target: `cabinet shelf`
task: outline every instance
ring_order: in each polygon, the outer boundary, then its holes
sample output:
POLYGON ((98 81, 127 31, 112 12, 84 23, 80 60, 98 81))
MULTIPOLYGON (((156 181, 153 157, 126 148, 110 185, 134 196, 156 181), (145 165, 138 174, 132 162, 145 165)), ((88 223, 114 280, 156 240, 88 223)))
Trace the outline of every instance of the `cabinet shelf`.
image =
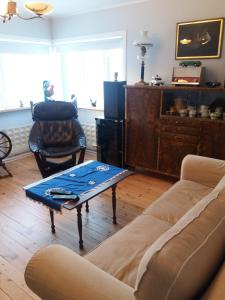
POLYGON ((184 116, 184 117, 177 115, 165 115, 161 114, 160 117, 160 119, 169 120, 169 119, 174 120, 181 120, 179 121, 183 120, 187 122, 189 121, 192 122, 196 121, 197 122, 211 122, 224 123, 225 125, 225 120, 223 119, 214 119, 203 117, 192 117, 184 116))

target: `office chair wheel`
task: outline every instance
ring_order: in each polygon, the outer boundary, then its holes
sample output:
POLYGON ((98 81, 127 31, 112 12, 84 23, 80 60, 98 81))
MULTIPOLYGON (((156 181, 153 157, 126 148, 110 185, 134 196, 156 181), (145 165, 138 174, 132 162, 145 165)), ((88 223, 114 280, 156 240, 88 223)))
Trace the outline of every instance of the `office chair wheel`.
POLYGON ((11 140, 8 135, 7 135, 3 132, 0 131, 0 161, 1 161, 7 157, 10 153, 12 149, 12 144, 11 140))

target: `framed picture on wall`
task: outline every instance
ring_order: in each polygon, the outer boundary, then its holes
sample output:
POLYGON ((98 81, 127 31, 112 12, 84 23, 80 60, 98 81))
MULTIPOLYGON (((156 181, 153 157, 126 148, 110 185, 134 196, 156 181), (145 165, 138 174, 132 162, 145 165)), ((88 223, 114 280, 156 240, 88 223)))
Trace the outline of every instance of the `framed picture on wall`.
POLYGON ((222 41, 223 37, 224 23, 224 18, 217 18, 215 19, 204 20, 185 22, 181 23, 177 23, 176 48, 176 59, 193 59, 216 58, 220 58, 221 56, 222 41))

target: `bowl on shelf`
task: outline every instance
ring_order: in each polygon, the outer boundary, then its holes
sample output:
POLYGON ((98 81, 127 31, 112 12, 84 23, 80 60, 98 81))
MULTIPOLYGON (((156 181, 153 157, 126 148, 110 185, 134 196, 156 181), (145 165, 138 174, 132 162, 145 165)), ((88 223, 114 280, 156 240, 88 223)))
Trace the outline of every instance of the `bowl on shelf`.
POLYGON ((207 118, 211 115, 210 114, 209 110, 204 110, 200 112, 201 117, 203 118, 207 118))
POLYGON ((196 109, 193 109, 189 110, 189 117, 191 118, 196 117, 197 113, 197 110, 196 109))
POLYGON ((196 106, 189 105, 188 107, 187 105, 187 110, 189 111, 196 110, 196 106))
POLYGON ((180 108, 179 113, 181 117, 186 117, 188 113, 188 110, 186 109, 181 109, 180 108))
POLYGON ((223 112, 223 107, 216 107, 215 112, 218 113, 222 114, 223 112))
POLYGON ((211 114, 210 112, 210 117, 212 120, 216 120, 221 118, 221 114, 217 112, 212 112, 211 114))

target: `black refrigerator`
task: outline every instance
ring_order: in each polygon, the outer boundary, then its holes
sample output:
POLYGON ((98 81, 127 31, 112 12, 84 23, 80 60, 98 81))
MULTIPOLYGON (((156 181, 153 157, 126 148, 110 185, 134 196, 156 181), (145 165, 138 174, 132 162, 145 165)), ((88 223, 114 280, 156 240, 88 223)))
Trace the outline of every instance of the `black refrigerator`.
POLYGON ((125 91, 124 86, 126 85, 126 81, 116 81, 112 82, 108 81, 105 81, 103 87, 104 85, 104 117, 100 118, 96 118, 96 128, 97 150, 97 160, 105 163, 121 167, 124 167, 124 129, 125 107, 125 91))

